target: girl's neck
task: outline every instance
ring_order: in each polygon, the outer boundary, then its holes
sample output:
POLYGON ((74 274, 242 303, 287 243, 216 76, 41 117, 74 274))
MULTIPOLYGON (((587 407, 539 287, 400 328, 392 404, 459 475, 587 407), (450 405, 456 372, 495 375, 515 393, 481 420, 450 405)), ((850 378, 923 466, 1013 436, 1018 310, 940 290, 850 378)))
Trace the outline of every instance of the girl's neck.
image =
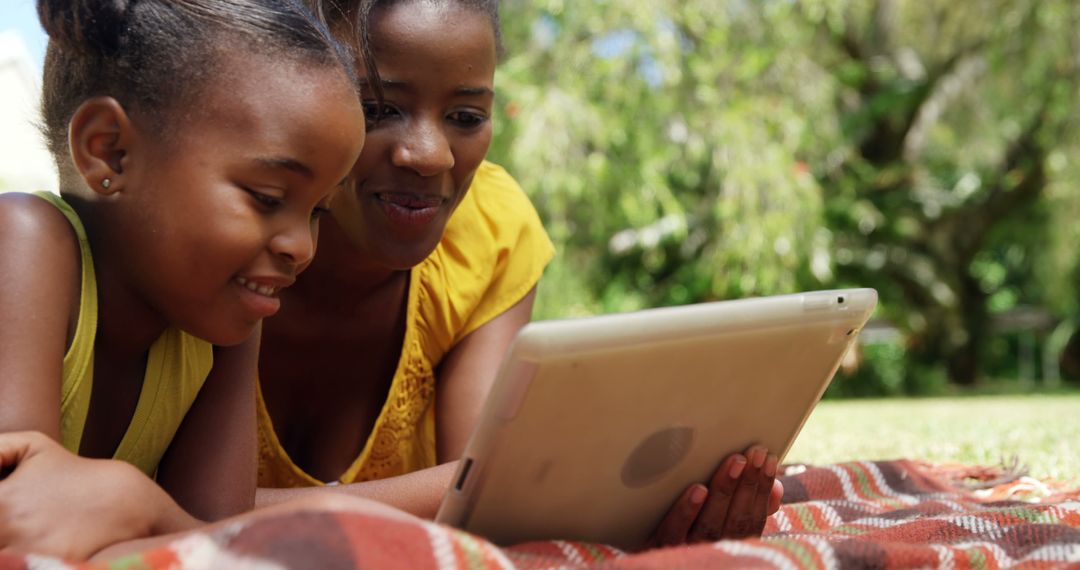
POLYGON ((97 205, 71 194, 63 196, 65 200, 76 211, 85 229, 92 254, 98 293, 98 342, 106 342, 110 350, 120 353, 141 356, 166 329, 169 322, 158 312, 152 309, 124 277, 121 259, 116 254, 118 247, 130 247, 130 243, 118 246, 117 240, 110 238, 109 228, 117 226, 118 222, 108 219, 97 205))

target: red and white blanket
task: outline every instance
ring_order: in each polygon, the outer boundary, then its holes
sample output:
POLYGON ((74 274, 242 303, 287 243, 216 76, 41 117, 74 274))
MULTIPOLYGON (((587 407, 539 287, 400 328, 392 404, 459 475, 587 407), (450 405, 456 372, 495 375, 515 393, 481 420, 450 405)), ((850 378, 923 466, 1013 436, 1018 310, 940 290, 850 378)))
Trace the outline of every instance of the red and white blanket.
POLYGON ((1024 477, 976 491, 962 480, 991 480, 1001 472, 992 468, 938 465, 902 460, 885 462, 857 462, 815 467, 788 467, 785 477, 785 505, 769 522, 762 539, 720 542, 629 553, 602 545, 564 541, 535 542, 502 549, 473 535, 431 523, 400 521, 349 513, 305 512, 272 517, 209 534, 193 535, 164 547, 105 562, 74 566, 44 557, 0 555, 0 569, 58 569, 319 568, 438 569, 715 568, 1037 568, 1080 567, 1080 490, 1066 490, 1046 482, 1024 477))

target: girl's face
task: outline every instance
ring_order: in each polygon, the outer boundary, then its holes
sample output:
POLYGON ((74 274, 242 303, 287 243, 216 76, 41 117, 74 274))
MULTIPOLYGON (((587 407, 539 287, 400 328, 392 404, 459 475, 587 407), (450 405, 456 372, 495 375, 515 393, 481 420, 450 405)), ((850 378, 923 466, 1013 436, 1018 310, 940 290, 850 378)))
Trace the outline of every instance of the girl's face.
POLYGON ((278 61, 258 54, 245 53, 221 63, 220 81, 210 83, 197 98, 179 104, 191 107, 172 111, 171 134, 138 131, 141 145, 134 145, 125 160, 123 179, 131 199, 121 202, 127 210, 115 218, 123 221, 128 246, 115 248, 124 253, 122 283, 133 284, 130 293, 175 326, 219 345, 235 344, 247 338, 260 320, 279 310, 278 290, 291 284, 314 255, 319 215, 356 160, 364 141, 364 118, 356 93, 342 71, 333 68, 278 61))
POLYGON ((365 147, 352 173, 351 189, 335 198, 332 205, 333 216, 353 244, 373 265, 400 271, 415 266, 428 256, 438 244, 451 214, 462 200, 490 144, 496 50, 494 30, 487 14, 449 2, 419 2, 395 3, 372 14, 372 41, 385 100, 379 123, 372 122, 377 109, 371 89, 364 85, 365 111, 369 114, 365 147))

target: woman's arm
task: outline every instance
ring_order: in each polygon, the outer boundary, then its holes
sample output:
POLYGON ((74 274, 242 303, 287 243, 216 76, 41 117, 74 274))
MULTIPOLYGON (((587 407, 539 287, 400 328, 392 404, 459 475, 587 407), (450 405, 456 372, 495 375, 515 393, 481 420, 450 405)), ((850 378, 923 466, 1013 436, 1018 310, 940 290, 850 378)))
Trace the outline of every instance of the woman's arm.
POLYGON ((478 420, 486 398, 494 382, 501 362, 516 333, 530 321, 536 294, 535 285, 521 300, 501 314, 473 331, 450 350, 439 367, 436 400, 436 410, 437 456, 440 463, 459 459, 478 420))
POLYGON ((456 470, 456 461, 463 451, 496 375, 501 359, 514 336, 530 319, 536 292, 535 287, 508 310, 478 328, 463 339, 449 352, 439 368, 436 402, 437 444, 439 466, 385 479, 332 487, 280 489, 259 488, 255 504, 260 507, 328 492, 375 500, 422 518, 433 518, 456 470))
POLYGON ((180 506, 199 519, 213 521, 250 510, 254 505, 257 467, 255 385, 258 350, 260 336, 257 331, 250 339, 235 347, 215 348, 213 368, 159 465, 157 481, 180 506))
POLYGON ((315 496, 344 494, 354 497, 374 500, 421 518, 430 519, 434 518, 444 493, 450 484, 456 470, 457 461, 397 476, 377 480, 338 486, 297 488, 259 488, 256 497, 256 506, 260 508, 285 502, 315 496))

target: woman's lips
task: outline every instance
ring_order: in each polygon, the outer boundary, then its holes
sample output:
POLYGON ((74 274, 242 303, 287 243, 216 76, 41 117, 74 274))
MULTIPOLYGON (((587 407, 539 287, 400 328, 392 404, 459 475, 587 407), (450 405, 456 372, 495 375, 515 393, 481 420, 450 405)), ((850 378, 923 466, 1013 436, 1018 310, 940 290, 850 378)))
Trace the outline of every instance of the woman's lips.
POLYGON ((392 224, 406 228, 419 229, 433 221, 438 214, 445 199, 439 196, 398 193, 375 193, 376 200, 392 224))

